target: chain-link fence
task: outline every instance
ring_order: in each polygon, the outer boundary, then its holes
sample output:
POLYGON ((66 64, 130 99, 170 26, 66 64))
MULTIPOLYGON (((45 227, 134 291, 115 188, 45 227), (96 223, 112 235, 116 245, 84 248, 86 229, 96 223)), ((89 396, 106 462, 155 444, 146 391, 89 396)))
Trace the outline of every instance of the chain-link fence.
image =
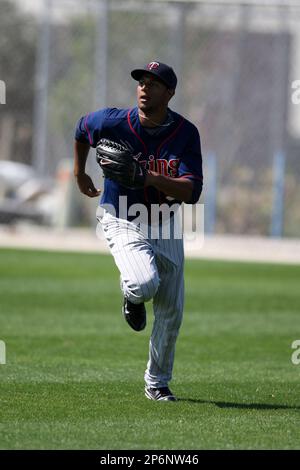
MULTIPOLYGON (((135 105, 135 83, 130 76, 130 70, 154 59, 173 65, 179 80, 178 89, 169 106, 195 123, 202 138, 205 185, 203 200, 206 206, 206 232, 300 236, 300 164, 300 104, 292 101, 293 84, 300 76, 300 6, 297 2, 213 1, 186 1, 86 0, 41 0, 37 2, 21 2, 0 0, 0 78, 6 85, 6 104, 1 104, 0 159, 30 163, 42 177, 59 175, 59 182, 63 181, 72 157, 74 130, 77 119, 85 113, 103 107, 127 107, 135 105)), ((86 221, 83 205, 76 203, 83 211, 68 215, 73 222, 86 221)), ((91 157, 89 169, 95 180, 103 181, 91 157)), ((83 201, 72 183, 69 198, 83 201)))

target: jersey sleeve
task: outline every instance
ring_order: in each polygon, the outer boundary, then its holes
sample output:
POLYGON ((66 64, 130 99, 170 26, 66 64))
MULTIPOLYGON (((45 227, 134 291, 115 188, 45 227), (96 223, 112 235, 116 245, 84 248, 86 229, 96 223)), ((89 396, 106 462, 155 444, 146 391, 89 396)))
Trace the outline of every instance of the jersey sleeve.
POLYGON ((101 131, 105 118, 107 110, 103 109, 98 111, 90 113, 80 118, 76 125, 75 136, 75 140, 84 143, 89 144, 90 146, 95 148, 100 138, 101 131))
POLYGON ((191 200, 189 203, 193 204, 197 202, 200 197, 202 191, 203 183, 202 158, 201 146, 200 137, 198 130, 193 126, 190 134, 190 138, 187 145, 185 149, 178 168, 178 178, 185 178, 189 179, 193 181, 193 192, 191 200))

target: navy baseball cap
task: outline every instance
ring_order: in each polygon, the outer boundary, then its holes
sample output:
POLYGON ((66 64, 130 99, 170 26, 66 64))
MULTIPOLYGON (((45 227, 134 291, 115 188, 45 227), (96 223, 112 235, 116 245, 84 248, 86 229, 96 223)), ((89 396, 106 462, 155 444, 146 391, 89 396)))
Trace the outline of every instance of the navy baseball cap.
POLYGON ((173 69, 169 66, 161 62, 156 61, 152 61, 146 65, 142 68, 134 69, 131 73, 132 78, 139 81, 145 72, 149 73, 160 79, 169 89, 175 89, 177 84, 177 78, 175 73, 173 69))

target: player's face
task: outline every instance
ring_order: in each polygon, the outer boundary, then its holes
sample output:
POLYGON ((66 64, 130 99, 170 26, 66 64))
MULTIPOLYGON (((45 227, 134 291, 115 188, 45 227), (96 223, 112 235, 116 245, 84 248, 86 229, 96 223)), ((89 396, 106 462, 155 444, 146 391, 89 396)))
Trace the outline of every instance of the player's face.
POLYGON ((137 89, 137 94, 138 106, 142 111, 147 112, 154 112, 160 109, 167 107, 168 103, 170 99, 173 94, 162 82, 156 79, 152 75, 148 74, 148 75, 145 74, 139 81, 137 89))

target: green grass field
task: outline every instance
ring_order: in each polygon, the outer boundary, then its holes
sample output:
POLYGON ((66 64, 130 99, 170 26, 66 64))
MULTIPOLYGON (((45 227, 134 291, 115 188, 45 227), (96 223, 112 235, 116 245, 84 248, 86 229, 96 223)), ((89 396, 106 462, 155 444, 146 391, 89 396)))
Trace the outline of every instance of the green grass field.
POLYGON ((174 377, 170 387, 181 400, 175 403, 151 402, 143 396, 143 377, 148 355, 148 341, 152 323, 152 305, 148 303, 148 327, 140 334, 131 330, 122 318, 120 311, 121 297, 118 272, 111 257, 102 255, 0 250, 0 339, 6 342, 8 364, 0 366, 0 449, 285 449, 300 448, 300 366, 291 364, 292 342, 300 337, 300 266, 252 264, 190 260, 186 261, 186 291, 185 316, 177 346, 174 377))

